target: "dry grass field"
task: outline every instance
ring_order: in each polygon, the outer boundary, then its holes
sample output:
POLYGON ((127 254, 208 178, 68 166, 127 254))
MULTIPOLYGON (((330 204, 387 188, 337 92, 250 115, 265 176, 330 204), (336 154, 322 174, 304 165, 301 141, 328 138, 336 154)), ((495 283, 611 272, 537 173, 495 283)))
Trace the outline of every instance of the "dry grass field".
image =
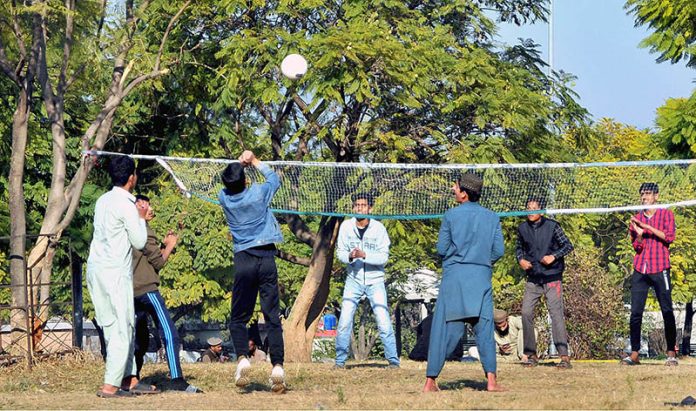
MULTIPOLYGON (((9 409, 473 409, 669 409, 688 395, 696 396, 696 360, 686 359, 677 367, 666 368, 661 361, 649 361, 634 367, 621 366, 616 362, 575 362, 572 370, 559 370, 547 363, 532 369, 523 368, 516 364, 499 364, 500 381, 509 391, 502 393, 486 393, 481 366, 477 363, 447 363, 440 379, 441 393, 421 394, 424 377, 425 364, 405 360, 400 370, 388 370, 383 362, 349 363, 347 370, 333 370, 331 364, 287 364, 288 390, 285 394, 272 394, 267 384, 270 364, 254 365, 253 382, 248 390, 240 391, 233 385, 234 364, 185 364, 184 370, 190 381, 205 390, 204 394, 187 394, 170 391, 154 396, 119 399, 102 399, 95 396, 102 377, 103 367, 101 361, 80 357, 71 357, 41 363, 30 371, 23 367, 0 368, 0 408, 9 409)), ((144 379, 166 390, 166 365, 145 365, 144 379)))

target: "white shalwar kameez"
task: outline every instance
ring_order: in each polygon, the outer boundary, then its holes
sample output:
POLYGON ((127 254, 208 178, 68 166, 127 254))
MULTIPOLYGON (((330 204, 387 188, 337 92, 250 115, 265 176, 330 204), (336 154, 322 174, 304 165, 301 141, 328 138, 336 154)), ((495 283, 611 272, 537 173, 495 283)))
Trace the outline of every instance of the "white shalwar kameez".
POLYGON ((142 249, 146 242, 147 236, 146 221, 140 217, 135 205, 135 197, 123 188, 116 187, 102 195, 96 202, 94 217, 94 232, 87 264, 87 284, 95 308, 96 318, 104 333, 107 354, 104 383, 120 387, 124 376, 136 375, 133 344, 134 332, 134 310, 132 260, 131 248, 142 249))

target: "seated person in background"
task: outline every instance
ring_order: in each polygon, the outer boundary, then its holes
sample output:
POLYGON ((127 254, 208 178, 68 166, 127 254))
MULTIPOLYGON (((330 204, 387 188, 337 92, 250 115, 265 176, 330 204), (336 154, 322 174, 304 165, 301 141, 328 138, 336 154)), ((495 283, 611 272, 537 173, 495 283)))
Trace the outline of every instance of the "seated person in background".
POLYGON ((269 360, 265 352, 259 348, 259 344, 252 339, 249 339, 249 346, 248 344, 249 350, 248 357, 252 363, 257 362, 264 362, 269 360))
MULTIPOLYGON (((496 343, 497 353, 498 360, 509 361, 526 361, 527 357, 524 354, 524 350, 522 326, 522 321, 520 316, 509 316, 506 310, 494 309, 494 335, 496 343)), ((478 359, 478 353, 475 346, 469 350, 469 355, 478 359)))
POLYGON ((222 340, 217 337, 210 337, 207 341, 210 347, 202 354, 201 361, 205 363, 216 362, 223 362, 227 361, 228 357, 222 355, 222 340))
MULTIPOLYGON (((428 346, 429 342, 433 316, 430 314, 418 324, 416 329, 417 335, 416 344, 409 354, 409 359, 416 361, 427 361, 428 346)), ((450 361, 460 361, 463 355, 463 344, 461 340, 460 342, 450 356, 445 360, 450 361)))

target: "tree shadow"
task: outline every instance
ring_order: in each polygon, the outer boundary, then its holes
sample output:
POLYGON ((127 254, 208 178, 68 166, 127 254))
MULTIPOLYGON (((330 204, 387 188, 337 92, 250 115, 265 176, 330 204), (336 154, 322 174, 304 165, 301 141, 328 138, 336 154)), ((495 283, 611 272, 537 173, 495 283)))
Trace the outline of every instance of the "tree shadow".
POLYGON ((462 379, 460 380, 453 381, 442 383, 438 383, 439 388, 444 391, 451 390, 458 390, 467 388, 472 389, 476 391, 487 391, 487 381, 478 380, 462 379))

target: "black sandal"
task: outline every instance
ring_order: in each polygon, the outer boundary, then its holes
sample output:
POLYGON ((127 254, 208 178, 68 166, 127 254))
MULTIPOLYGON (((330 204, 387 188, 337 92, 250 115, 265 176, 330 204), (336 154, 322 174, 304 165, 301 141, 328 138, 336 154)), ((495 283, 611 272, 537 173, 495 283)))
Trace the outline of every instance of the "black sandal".
POLYGON ((527 360, 527 361, 521 363, 523 367, 527 367, 529 368, 538 366, 538 359, 534 357, 529 357, 527 360))
POLYGON ((562 369, 571 369, 572 367, 572 366, 569 360, 561 360, 556 366, 557 368, 562 369))

